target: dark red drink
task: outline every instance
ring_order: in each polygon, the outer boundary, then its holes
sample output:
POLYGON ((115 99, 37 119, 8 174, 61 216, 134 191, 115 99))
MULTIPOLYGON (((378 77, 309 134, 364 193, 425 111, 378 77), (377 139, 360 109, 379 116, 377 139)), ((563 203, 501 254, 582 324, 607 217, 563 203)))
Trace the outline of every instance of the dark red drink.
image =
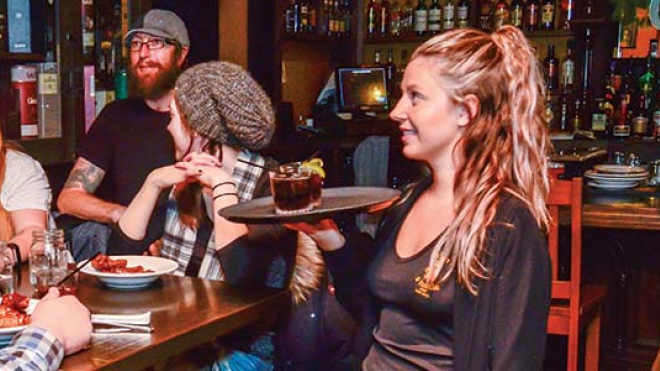
POLYGON ((313 207, 311 195, 311 174, 308 172, 296 173, 298 174, 286 173, 271 173, 271 191, 275 205, 275 210, 277 214, 294 214, 312 210, 313 207))
POLYGON ((321 206, 322 200, 322 193, 323 179, 317 172, 313 172, 311 176, 310 185, 310 194, 312 203, 315 208, 321 206))

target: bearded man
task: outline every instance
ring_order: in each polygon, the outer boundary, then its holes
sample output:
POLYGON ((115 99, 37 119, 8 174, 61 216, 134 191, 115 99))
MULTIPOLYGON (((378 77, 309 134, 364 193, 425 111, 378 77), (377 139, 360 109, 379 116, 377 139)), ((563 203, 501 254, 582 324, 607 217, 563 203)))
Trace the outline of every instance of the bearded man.
MULTIPOLYGON (((174 83, 182 71, 189 48, 189 36, 184 22, 173 12, 154 8, 142 16, 126 35, 125 42, 130 51, 129 79, 131 90, 131 98, 112 102, 102 110, 77 150, 77 158, 57 201, 58 210, 62 213, 56 221, 66 232, 75 261, 87 259, 98 251, 115 254, 139 254, 143 251, 106 251, 108 239, 114 225, 138 191, 149 173, 154 169, 174 163, 174 149, 171 137, 166 128, 170 120, 169 105, 173 95, 174 83)), ((143 250, 152 242, 159 238, 158 231, 149 232, 143 250)), ((166 197, 162 197, 161 206, 155 209, 164 216, 164 204, 166 197)))

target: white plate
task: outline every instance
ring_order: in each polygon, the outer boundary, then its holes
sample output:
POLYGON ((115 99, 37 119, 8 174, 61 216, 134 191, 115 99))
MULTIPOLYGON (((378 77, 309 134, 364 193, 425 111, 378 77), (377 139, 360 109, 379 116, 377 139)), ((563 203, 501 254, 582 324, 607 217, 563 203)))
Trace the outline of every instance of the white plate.
POLYGON ((614 184, 604 183, 588 182, 588 185, 595 188, 606 189, 614 190, 625 189, 633 188, 637 186, 637 184, 635 183, 631 185, 629 184, 614 184))
POLYGON ((619 180, 624 181, 640 181, 645 179, 649 176, 648 172, 643 173, 627 174, 610 174, 598 173, 594 171, 590 170, 584 173, 584 176, 596 180, 604 180, 615 181, 619 180))
MULTIPOLYGON (((10 327, 4 328, 0 328, 0 347, 3 347, 9 344, 14 336, 20 331, 26 328, 28 325, 23 325, 21 326, 10 327)), ((34 309, 39 301, 38 299, 30 299, 30 302, 26 312, 31 315, 34 309)))
POLYGON ((646 172, 645 168, 626 165, 606 164, 594 165, 594 170, 604 173, 628 174, 637 174, 644 173, 646 172))
POLYGON ((90 264, 82 268, 82 272, 89 275, 94 276, 108 287, 119 290, 138 290, 147 287, 162 275, 174 272, 178 266, 176 262, 165 258, 146 256, 111 256, 112 259, 123 259, 127 260, 127 267, 133 267, 139 265, 148 270, 152 270, 154 272, 142 273, 107 273, 101 272, 92 267, 90 264))
POLYGON ((600 184, 606 186, 610 185, 613 186, 618 186, 623 187, 627 186, 632 187, 639 185, 639 181, 627 181, 616 180, 618 181, 604 180, 600 179, 598 180, 593 180, 592 183, 600 184))

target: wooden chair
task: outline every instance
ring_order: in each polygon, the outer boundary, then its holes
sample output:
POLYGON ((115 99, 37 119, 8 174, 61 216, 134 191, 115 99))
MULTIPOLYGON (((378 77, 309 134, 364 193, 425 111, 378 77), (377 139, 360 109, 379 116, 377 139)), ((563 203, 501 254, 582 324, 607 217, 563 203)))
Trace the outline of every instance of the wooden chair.
POLYGON ((552 220, 548 233, 548 246, 552 264, 552 302, 548 322, 548 333, 568 336, 567 371, 574 371, 578 370, 580 339, 581 330, 586 335, 585 352, 585 371, 598 371, 599 358, 601 311, 601 306, 606 294, 606 289, 602 286, 582 284, 581 268, 582 258, 582 178, 574 178, 570 180, 564 180, 552 179, 547 204, 552 220), (560 211, 564 208, 570 209, 570 278, 566 280, 559 276, 559 229, 560 211))

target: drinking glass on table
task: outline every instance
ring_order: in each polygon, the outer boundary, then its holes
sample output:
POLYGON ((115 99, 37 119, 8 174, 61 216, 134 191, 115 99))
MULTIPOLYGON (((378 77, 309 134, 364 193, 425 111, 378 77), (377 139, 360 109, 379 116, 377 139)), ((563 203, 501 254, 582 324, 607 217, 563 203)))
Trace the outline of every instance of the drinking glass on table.
MULTIPOLYGON (((50 230, 41 230, 33 232, 33 242, 31 246, 30 267, 30 281, 33 289, 39 297, 45 295, 50 287, 55 287, 65 277, 77 267, 64 241, 64 232, 60 229, 52 229, 50 230)), ((60 294, 75 294, 77 283, 77 277, 72 277, 59 286, 60 294)))
POLYGON ((13 254, 12 250, 8 247, 4 241, 0 241, 0 260, 2 261, 0 264, 1 269, 0 270, 0 294, 13 293, 15 288, 14 289, 13 262, 13 254))

